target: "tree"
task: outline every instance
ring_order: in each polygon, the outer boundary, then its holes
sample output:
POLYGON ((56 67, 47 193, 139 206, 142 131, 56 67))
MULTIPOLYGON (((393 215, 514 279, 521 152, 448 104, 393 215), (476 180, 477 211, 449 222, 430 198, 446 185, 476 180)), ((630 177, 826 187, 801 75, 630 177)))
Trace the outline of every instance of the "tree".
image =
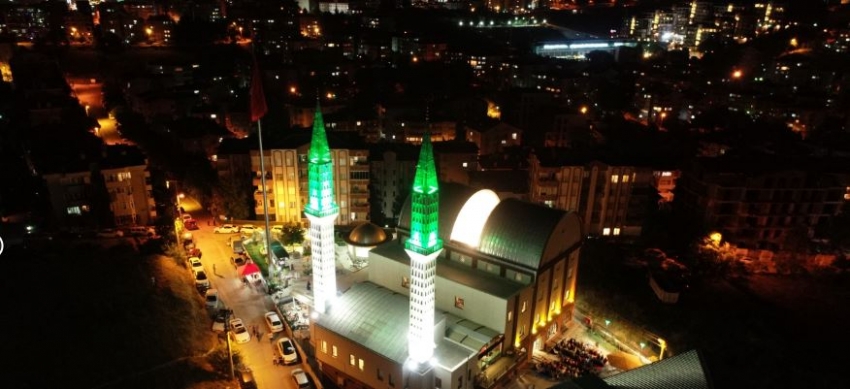
POLYGON ((295 244, 299 244, 305 241, 305 230, 300 223, 292 222, 284 224, 281 235, 282 244, 289 245, 292 249, 295 244))
POLYGON ((241 186, 233 177, 227 177, 219 180, 219 184, 215 187, 213 195, 213 207, 223 212, 225 216, 236 219, 247 219, 250 214, 250 194, 247 187, 241 186))

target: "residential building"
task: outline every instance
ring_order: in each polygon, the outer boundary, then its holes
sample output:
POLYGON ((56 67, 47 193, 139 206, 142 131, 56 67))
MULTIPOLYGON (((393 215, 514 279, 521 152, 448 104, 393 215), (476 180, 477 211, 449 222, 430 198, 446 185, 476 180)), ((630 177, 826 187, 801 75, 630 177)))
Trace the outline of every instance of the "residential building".
POLYGON ((777 250, 791 249, 789 242, 798 237, 813 237, 816 227, 825 227, 831 218, 841 212, 850 195, 850 177, 847 170, 847 161, 842 159, 809 157, 804 159, 761 155, 697 158, 689 167, 682 170, 682 174, 677 183, 674 206, 681 211, 691 213, 708 228, 722 233, 725 240, 742 248, 777 250))
MULTIPOLYGON (((308 198, 308 167, 311 131, 297 131, 293 132, 264 134, 264 151, 266 174, 265 180, 271 221, 307 223, 303 210, 308 198)), ((369 220, 370 213, 369 192, 370 181, 369 152, 362 138, 351 132, 328 132, 327 137, 330 147, 331 158, 334 162, 333 177, 336 201, 340 213, 335 223, 342 225, 369 220)), ((255 213, 259 219, 264 215, 260 161, 258 143, 256 135, 241 139, 224 139, 215 158, 219 177, 240 177, 247 166, 251 177, 255 203, 255 213)))
POLYGON ((560 156, 553 150, 533 155, 530 159, 530 201, 554 208, 577 212, 582 217, 583 231, 589 235, 604 236, 628 236, 632 237, 640 235, 642 223, 650 207, 649 201, 656 196, 657 190, 653 188, 653 169, 637 166, 631 163, 607 163, 593 157, 583 157, 571 156, 569 150, 561 150, 560 156))
POLYGON ((416 146, 404 143, 383 143, 373 148, 370 152, 370 175, 372 211, 383 215, 384 224, 395 225, 399 216, 401 206, 408 195, 412 184, 416 166, 417 150, 416 146))
POLYGON ((104 227, 136 225, 149 225, 157 216, 147 161, 137 148, 126 146, 108 146, 99 158, 78 158, 51 166, 42 166, 41 175, 46 183, 55 217, 59 225, 65 227, 104 227), (94 214, 99 206, 105 213, 107 204, 111 218, 101 218, 94 214))
POLYGON ((448 141, 444 142, 434 142, 433 145, 439 177, 442 181, 468 184, 469 180, 469 172, 479 170, 478 157, 478 148, 474 143, 459 141, 448 141))
POLYGON ((503 122, 500 122, 495 125, 479 129, 475 129, 470 127, 466 127, 466 140, 475 144, 478 148, 479 154, 484 155, 495 154, 501 152, 504 148, 509 147, 518 146, 522 144, 522 135, 523 131, 519 128, 503 122))

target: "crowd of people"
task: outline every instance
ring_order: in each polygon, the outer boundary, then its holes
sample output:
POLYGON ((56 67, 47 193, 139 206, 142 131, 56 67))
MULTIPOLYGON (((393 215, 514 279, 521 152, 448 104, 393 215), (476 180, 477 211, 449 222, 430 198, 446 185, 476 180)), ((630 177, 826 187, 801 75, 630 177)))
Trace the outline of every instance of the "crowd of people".
POLYGON ((607 358, 599 353, 596 349, 589 345, 571 338, 567 340, 562 340, 555 344, 548 352, 557 356, 556 360, 547 360, 538 362, 535 367, 537 371, 550 376, 556 379, 575 378, 588 374, 598 374, 603 367, 607 364, 607 358))

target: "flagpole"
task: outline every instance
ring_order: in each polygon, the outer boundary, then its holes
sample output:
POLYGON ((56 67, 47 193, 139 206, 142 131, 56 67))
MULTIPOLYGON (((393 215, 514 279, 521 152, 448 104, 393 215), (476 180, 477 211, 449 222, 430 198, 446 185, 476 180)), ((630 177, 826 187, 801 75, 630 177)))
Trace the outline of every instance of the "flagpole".
MULTIPOLYGON (((263 139, 262 132, 261 117, 257 117, 259 151, 261 174, 262 175, 261 180, 262 190, 265 231, 265 241, 267 253, 267 257, 269 268, 269 278, 276 283, 277 267, 276 261, 274 261, 270 243, 271 237, 269 218, 269 206, 266 181, 266 172, 264 160, 263 139)), ((255 71, 255 74, 261 77, 261 73, 255 71)), ((262 79, 255 81, 261 83, 262 79)), ((251 47, 253 56, 253 44, 251 47)), ((255 60, 254 66, 258 65, 255 60)))

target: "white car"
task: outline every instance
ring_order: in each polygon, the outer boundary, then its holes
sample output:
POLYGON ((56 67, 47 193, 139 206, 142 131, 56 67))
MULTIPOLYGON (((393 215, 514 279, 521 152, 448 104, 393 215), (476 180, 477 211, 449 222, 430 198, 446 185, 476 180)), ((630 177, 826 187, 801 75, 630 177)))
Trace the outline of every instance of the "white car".
POLYGON ((283 324, 279 316, 276 312, 270 311, 265 314, 265 321, 269 329, 272 333, 282 332, 284 329, 283 324))
POLYGON ((283 233, 283 226, 279 225, 276 225, 271 227, 271 232, 274 234, 279 235, 283 233))
POLYGON ((124 235, 123 231, 118 230, 114 229, 104 229, 97 232, 95 236, 102 238, 112 238, 123 237, 124 235))
POLYGON ((295 368, 291 373, 294 382, 297 388, 302 389, 307 389, 311 388, 311 384, 305 372, 299 368, 295 368))
POLYGON ((191 270, 194 272, 202 271, 204 270, 203 265, 199 258, 195 257, 190 257, 188 260, 191 266, 191 270))
POLYGON ((252 225, 248 224, 247 224, 240 226, 239 232, 240 232, 244 235, 251 235, 256 231, 256 227, 252 225))
POLYGON ((225 224, 221 226, 219 226, 214 228, 214 233, 238 233, 239 231, 239 227, 231 224, 225 224))
POLYGON ((208 277, 204 271, 202 270, 194 272, 195 280, 196 287, 201 288, 209 288, 210 286, 210 282, 208 277))
POLYGON ((210 289, 205 292, 205 302, 207 306, 211 308, 215 308, 218 306, 219 302, 218 293, 217 289, 210 289))
POLYGON ((230 327, 231 333, 234 339, 238 343, 246 343, 251 341, 251 335, 245 326, 242 320, 238 318, 235 318, 230 321, 230 327))
POLYGON ((277 343, 278 350, 282 356, 284 364, 293 364, 298 362, 298 356, 294 344, 290 338, 286 337, 282 337, 277 343))

